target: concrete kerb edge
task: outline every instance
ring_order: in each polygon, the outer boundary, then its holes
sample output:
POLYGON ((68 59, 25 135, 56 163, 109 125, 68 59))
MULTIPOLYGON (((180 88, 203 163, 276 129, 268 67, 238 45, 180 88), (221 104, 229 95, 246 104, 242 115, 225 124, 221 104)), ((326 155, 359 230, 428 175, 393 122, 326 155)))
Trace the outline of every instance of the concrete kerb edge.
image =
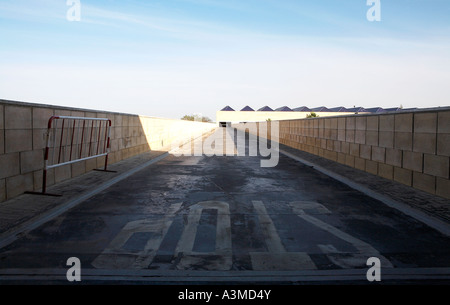
POLYGON ((322 173, 354 189, 363 193, 368 196, 381 202, 390 207, 395 209, 421 222, 447 236, 450 236, 450 225, 447 223, 441 220, 409 206, 403 203, 394 200, 386 196, 372 190, 366 187, 340 175, 326 169, 313 163, 280 149, 279 151, 286 156, 313 168, 322 173))

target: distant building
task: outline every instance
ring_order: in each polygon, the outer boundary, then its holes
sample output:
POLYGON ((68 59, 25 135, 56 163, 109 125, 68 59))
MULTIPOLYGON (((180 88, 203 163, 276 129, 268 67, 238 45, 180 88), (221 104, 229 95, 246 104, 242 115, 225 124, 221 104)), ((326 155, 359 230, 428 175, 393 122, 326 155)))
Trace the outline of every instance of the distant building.
POLYGON ((229 105, 216 113, 216 120, 220 126, 225 126, 230 123, 249 122, 260 122, 270 120, 289 120, 306 118, 311 112, 315 112, 320 117, 324 117, 363 114, 373 114, 390 112, 409 111, 417 110, 417 108, 411 108, 405 109, 397 107, 393 108, 388 108, 374 107, 370 108, 358 107, 347 108, 342 106, 330 108, 323 106, 311 108, 304 106, 293 108, 286 106, 280 107, 273 110, 271 107, 267 106, 262 107, 255 111, 250 106, 246 106, 239 111, 235 111, 229 105))

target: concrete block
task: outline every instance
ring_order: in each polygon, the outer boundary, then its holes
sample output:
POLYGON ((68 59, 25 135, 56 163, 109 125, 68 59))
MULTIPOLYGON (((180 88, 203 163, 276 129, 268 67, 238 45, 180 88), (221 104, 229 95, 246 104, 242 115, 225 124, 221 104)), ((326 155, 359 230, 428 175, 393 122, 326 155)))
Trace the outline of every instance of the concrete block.
POLYGON ((410 186, 412 186, 412 176, 413 171, 406 169, 398 167, 394 167, 394 180, 400 183, 410 186))
POLYGON ((354 156, 359 157, 360 153, 360 145, 358 144, 350 143, 349 147, 349 151, 350 155, 354 156))
POLYGON ((424 154, 424 173, 427 174, 443 178, 448 179, 450 178, 450 158, 445 156, 441 156, 429 154, 424 154))
MULTIPOLYGON (((122 115, 122 126, 126 127, 130 126, 129 122, 130 120, 130 116, 128 115, 122 115)), ((154 124, 157 122, 152 122, 152 124, 154 124)))
POLYGON ((4 110, 5 129, 32 129, 32 116, 31 107, 27 106, 19 106, 5 105, 4 110))
POLYGON ((346 128, 346 118, 337 118, 338 122, 338 130, 345 130, 346 128))
POLYGON ((125 158, 122 157, 122 152, 120 151, 118 151, 114 153, 114 158, 116 163, 117 162, 121 161, 125 158))
POLYGON ((329 139, 331 138, 331 129, 327 128, 324 130, 324 135, 323 133, 324 138, 329 139))
POLYGON ((18 175, 20 174, 20 157, 19 153, 9 153, 11 154, 6 154, 0 155, 0 179, 18 175))
POLYGON ((350 155, 346 155, 345 165, 352 167, 355 167, 355 157, 350 155))
POLYGON ((366 160, 361 158, 355 157, 355 166, 353 166, 357 169, 365 171, 365 164, 366 160))
MULTIPOLYGON (((314 146, 316 147, 320 147, 321 145, 321 139, 320 139, 316 137, 314 137, 314 146)), ((136 143, 132 142, 133 146, 132 144, 133 147, 136 146, 136 143)))
POLYGON ((34 184, 33 183, 33 173, 27 173, 29 174, 20 175, 12 177, 6 178, 6 189, 7 199, 9 199, 17 196, 27 191, 33 191, 34 184))
POLYGON ((140 121, 140 120, 139 116, 135 115, 133 115, 132 118, 132 126, 136 126, 134 127, 139 126, 137 127, 141 126, 140 121))
POLYGON ((324 154, 324 152, 325 150, 321 148, 318 148, 318 155, 321 157, 325 157, 324 154))
POLYGON ((324 128, 326 129, 330 129, 331 127, 330 128, 331 124, 331 119, 329 118, 325 118, 324 120, 323 118, 324 124, 324 128))
POLYGON ((347 117, 346 120, 346 128, 347 132, 349 130, 355 130, 356 126, 356 118, 354 117, 347 117))
POLYGON ((450 133, 448 134, 438 133, 437 136, 437 154, 439 155, 446 156, 450 156, 450 133))
POLYGON ((342 163, 340 164, 345 164, 346 160, 346 154, 342 153, 338 153, 337 160, 337 162, 342 163))
MULTIPOLYGON (((319 155, 319 148, 315 146, 316 147, 313 147, 312 153, 316 155, 319 155)), ((134 156, 134 155, 135 154, 131 155, 134 156)))
POLYGON ((320 126, 319 126, 321 121, 323 120, 321 119, 315 119, 311 120, 313 121, 313 128, 316 129, 320 128, 320 126))
POLYGON ((372 174, 377 175, 378 173, 378 162, 374 161, 366 160, 366 167, 365 171, 372 174))
POLYGON ((393 148, 394 146, 394 132, 388 131, 380 131, 379 134, 379 146, 382 147, 389 148, 393 148))
POLYGON ((341 142, 339 141, 333 141, 334 143, 334 151, 339 152, 341 152, 341 142))
POLYGON ((324 134, 324 129, 323 128, 319 128, 318 133, 318 137, 320 138, 324 138, 325 137, 324 134))
POLYGON ((397 149, 386 148, 386 164, 392 165, 397 167, 401 167, 402 165, 402 151, 397 149))
POLYGON ((55 173, 55 183, 57 183, 71 178, 72 177, 71 172, 71 165, 69 164, 70 165, 61 166, 54 169, 55 173))
POLYGON ((6 201, 6 179, 0 179, 0 202, 6 201))
POLYGON ((366 131, 364 130, 356 130, 355 133, 355 143, 361 144, 365 144, 366 140, 366 131))
POLYGON ((330 140, 326 140, 326 149, 330 151, 334 151, 334 142, 336 141, 330 140))
POLYGON ((438 113, 438 133, 450 133, 450 111, 444 111, 438 113))
POLYGON ((337 161, 337 152, 331 151, 325 151, 325 153, 324 154, 326 158, 333 161, 337 161))
POLYGON ((346 139, 346 131, 344 130, 338 130, 337 133, 337 139, 340 141, 345 141, 346 139))
POLYGON ((330 128, 333 129, 338 129, 338 119, 336 118, 331 118, 330 121, 330 128))
POLYGON ((317 129, 313 129, 313 136, 316 138, 320 137, 319 136, 319 130, 317 129))
POLYGON ((110 141, 110 152, 115 152, 119 150, 119 140, 115 139, 110 141))
POLYGON ((436 195, 449 199, 450 199, 450 180, 437 177, 436 182, 436 195))
POLYGON ((103 112, 96 112, 95 115, 95 117, 100 118, 110 118, 107 116, 110 116, 109 113, 103 112))
POLYGON ((364 159, 371 160, 371 155, 372 147, 369 145, 360 145, 360 157, 364 159))
POLYGON ((412 151, 412 133, 410 132, 395 132, 394 137, 394 148, 410 151, 412 151))
POLYGON ((71 112, 70 116, 75 117, 96 117, 91 115, 90 114, 89 112, 75 111, 71 111, 71 112))
POLYGON ((46 146, 46 137, 47 129, 33 129, 32 133, 33 141, 33 145, 32 149, 35 150, 44 149, 46 146))
POLYGON ((403 151, 403 163, 402 167, 406 169, 412 170, 418 172, 422 172, 423 164, 423 154, 421 153, 407 151, 403 151))
POLYGON ((71 178, 79 176, 85 173, 86 167, 86 161, 82 161, 72 164, 71 165, 71 178))
POLYGON ((355 130, 346 130, 346 142, 353 143, 355 142, 355 130))
POLYGON ((54 111, 54 115, 57 116, 71 116, 71 111, 67 109, 55 109, 54 111))
MULTIPOLYGON (((100 157, 96 158, 97 162, 97 168, 104 168, 105 164, 105 156, 100 157)), ((136 154, 138 154, 137 152, 136 154)))
POLYGON ((0 155, 5 153, 5 139, 4 134, 5 134, 3 129, 0 129, 0 155))
POLYGON ((395 131, 398 132, 412 132, 413 130, 413 113, 407 113, 403 114, 396 114, 395 117, 395 131))
POLYGON ((393 115, 386 114, 384 115, 380 115, 379 118, 379 131, 394 131, 395 123, 395 116, 393 115))
POLYGON ((3 129, 5 129, 4 122, 4 106, 2 105, 0 105, 0 130, 3 129))
POLYGON ((32 150, 32 129, 24 130, 12 129, 14 130, 5 130, 5 153, 19 152, 32 150))
POLYGON ((130 128, 128 127, 122 127, 122 138, 126 138, 131 137, 130 128))
POLYGON ((377 115, 375 116, 369 116, 367 117, 366 130, 369 131, 379 131, 379 117, 381 117, 377 115))
POLYGON ((425 153, 434 154, 436 153, 436 144, 437 140, 436 137, 436 133, 414 133, 413 140, 413 151, 417 152, 421 152, 425 153))
POLYGON ((367 131, 366 134, 365 140, 365 144, 374 146, 378 146, 379 138, 379 132, 377 131, 367 131))
POLYGON ((131 128, 132 136, 134 137, 138 137, 140 135, 139 132, 139 127, 134 126, 132 127, 131 128))
POLYGON ((386 149, 381 147, 372 147, 372 160, 375 161, 383 163, 385 162, 385 155, 386 149))
POLYGON ((379 163, 378 168, 378 175, 386 179, 393 180, 393 166, 391 165, 386 164, 382 163, 379 163))
POLYGON ((114 122, 113 126, 118 127, 119 127, 123 126, 122 119, 122 115, 120 114, 115 114, 114 117, 114 122))
POLYGON ((44 150, 34 150, 32 151, 21 152, 20 155, 20 160, 21 174, 23 174, 43 169, 44 163, 44 150))
POLYGON ((327 149, 327 140, 325 139, 320 139, 320 147, 323 149, 327 149))
POLYGON ((350 154, 350 143, 345 142, 341 142, 340 149, 341 152, 345 154, 350 154))
MULTIPOLYGON (((33 189, 34 191, 38 191, 42 190, 43 172, 43 170, 40 170, 33 172, 33 189)), ((49 185, 48 182, 48 171, 47 174, 47 185, 49 185)))
POLYGON ((355 128, 356 130, 365 131, 367 128, 367 117, 363 116, 361 117, 356 117, 355 128))
POLYGON ((413 187, 426 192, 433 194, 435 194, 436 190, 436 177, 430 175, 424 174, 417 172, 413 172, 413 187))
POLYGON ((433 113, 418 113, 414 114, 414 132, 417 133, 431 133, 435 134, 437 131, 437 121, 438 123, 437 117, 438 117, 436 112, 431 112, 433 113))
POLYGON ((47 129, 48 127, 48 122, 50 118, 54 115, 54 110, 49 108, 47 108, 33 107, 32 111, 33 119, 33 129, 47 129))

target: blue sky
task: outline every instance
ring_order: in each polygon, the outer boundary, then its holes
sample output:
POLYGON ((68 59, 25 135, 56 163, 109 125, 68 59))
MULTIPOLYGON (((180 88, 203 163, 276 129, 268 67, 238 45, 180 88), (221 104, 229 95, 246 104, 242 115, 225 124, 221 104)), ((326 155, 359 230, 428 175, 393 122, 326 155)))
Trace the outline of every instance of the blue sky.
POLYGON ((314 106, 415 107, 450 106, 450 0, 381 0, 381 22, 369 22, 365 16, 369 8, 365 0, 318 0, 314 1, 292 0, 161 0, 157 1, 81 0, 80 21, 69 22, 66 17, 69 7, 64 0, 0 0, 0 98, 31 102, 132 113, 161 117, 178 118, 186 114, 199 113, 215 119, 215 112, 227 105, 239 110, 247 104, 256 109, 268 105, 274 108, 286 105, 290 107, 314 106))

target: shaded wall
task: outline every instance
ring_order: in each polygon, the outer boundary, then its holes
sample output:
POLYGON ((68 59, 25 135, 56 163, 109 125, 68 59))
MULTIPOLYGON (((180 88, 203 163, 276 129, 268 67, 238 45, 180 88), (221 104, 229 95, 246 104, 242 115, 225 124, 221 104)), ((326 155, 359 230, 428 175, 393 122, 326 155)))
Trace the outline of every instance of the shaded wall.
MULTIPOLYGON (((215 128, 214 124, 149 117, 127 114, 62 107, 0 100, 0 202, 7 200, 21 194, 26 191, 40 191, 42 186, 43 162, 48 120, 52 115, 86 117, 108 118, 112 120, 111 137, 111 148, 108 163, 111 164, 151 150, 165 152, 170 150, 173 142, 185 139, 189 140, 192 132, 200 133, 209 131, 215 128)), ((104 156, 99 158, 83 161, 49 170, 48 175, 48 186, 82 174, 104 165, 104 156)))
POLYGON ((280 121, 280 143, 304 151, 407 185, 446 198, 450 198, 450 107, 420 111, 406 112, 399 114, 375 114, 367 115, 363 114, 339 117, 319 118, 280 121))

